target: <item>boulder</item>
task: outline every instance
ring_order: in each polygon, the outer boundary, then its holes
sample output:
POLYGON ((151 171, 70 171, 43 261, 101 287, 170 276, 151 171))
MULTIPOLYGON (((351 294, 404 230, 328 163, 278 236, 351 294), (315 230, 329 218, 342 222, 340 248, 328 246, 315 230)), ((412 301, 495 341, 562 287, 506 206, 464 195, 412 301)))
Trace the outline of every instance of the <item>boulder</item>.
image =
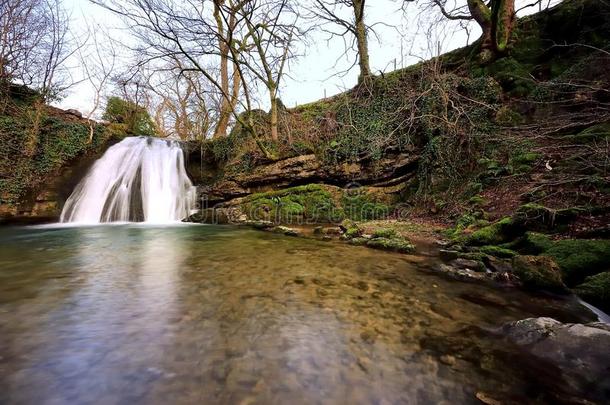
POLYGON ((547 362, 561 370, 562 381, 556 381, 557 388, 569 394, 577 393, 592 401, 608 402, 610 391, 610 337, 610 325, 601 323, 581 324, 564 324, 554 319, 542 317, 543 318, 530 318, 506 324, 501 327, 500 332, 506 339, 521 347, 530 355, 547 362))
POLYGON ((567 293, 568 291, 562 280, 561 273, 559 267, 552 258, 541 256, 517 256, 512 260, 513 274, 517 275, 525 287, 536 290, 545 290, 558 293, 567 293))
POLYGON ((485 271, 485 265, 481 261, 473 260, 462 258, 458 258, 449 263, 453 266, 462 269, 466 269, 473 270, 478 272, 485 271))
POLYGON ((65 111, 68 114, 75 116, 79 118, 82 118, 83 116, 83 114, 79 111, 75 109, 69 109, 65 111))
POLYGON ((301 236, 301 234, 298 230, 291 228, 283 226, 277 226, 273 228, 274 232, 283 234, 287 236, 295 236, 293 237, 301 236))
POLYGON ((364 231, 358 224, 358 223, 352 220, 346 219, 340 223, 340 228, 343 232, 345 238, 350 239, 360 237, 363 235, 364 231))
POLYGON ((415 247, 409 241, 404 238, 400 237, 387 238, 381 237, 376 237, 368 240, 366 244, 369 247, 377 249, 397 252, 402 253, 411 253, 415 251, 415 247))

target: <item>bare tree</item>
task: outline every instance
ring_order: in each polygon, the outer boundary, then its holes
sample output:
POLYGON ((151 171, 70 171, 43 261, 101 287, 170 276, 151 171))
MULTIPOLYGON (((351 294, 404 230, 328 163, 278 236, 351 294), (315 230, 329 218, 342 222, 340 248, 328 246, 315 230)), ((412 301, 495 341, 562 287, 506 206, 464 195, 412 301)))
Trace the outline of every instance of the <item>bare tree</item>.
POLYGON ((43 17, 41 10, 43 6, 42 0, 25 0, 20 2, 12 0, 0 0, 0 79, 3 85, 3 90, 6 90, 6 86, 14 81, 20 80, 26 76, 27 66, 42 41, 47 24, 43 17))
POLYGON ((345 53, 350 49, 355 48, 357 52, 358 63, 360 71, 359 83, 371 76, 371 72, 369 60, 368 39, 368 33, 369 27, 365 23, 365 4, 366 0, 313 0, 313 6, 310 11, 315 19, 319 19, 326 25, 334 25, 339 27, 339 31, 331 29, 325 29, 332 36, 344 37, 348 34, 352 35, 353 41, 346 43, 345 53), (349 8, 352 18, 347 18, 342 12, 344 8, 349 8))
POLYGON ((242 38, 235 38, 232 43, 231 52, 238 67, 242 67, 257 80, 264 84, 268 94, 270 106, 270 127, 271 137, 274 141, 278 141, 278 94, 286 63, 295 55, 292 51, 296 26, 299 16, 298 12, 289 0, 263 0, 255 2, 248 2, 238 9, 238 15, 245 25, 242 38))
POLYGON ((92 107, 87 113, 85 118, 89 121, 89 143, 93 140, 95 125, 93 118, 101 105, 102 100, 106 93, 116 66, 117 52, 114 41, 98 26, 90 26, 88 29, 88 38, 92 40, 89 46, 80 48, 78 52, 78 57, 84 73, 85 79, 90 85, 93 92, 93 102, 92 107), (100 40, 100 33, 102 33, 102 37, 100 40))
POLYGON ((222 100, 216 100, 215 93, 201 77, 194 72, 176 73, 176 69, 169 69, 164 71, 154 71, 149 77, 145 104, 149 110, 153 112, 153 118, 160 136, 167 137, 178 137, 184 140, 192 139, 197 140, 205 139, 217 127, 218 117, 222 100))
POLYGON ((451 20, 464 21, 474 20, 480 26, 482 33, 480 48, 480 60, 485 63, 491 61, 507 52, 509 43, 512 35, 516 15, 515 10, 515 0, 490 0, 487 3, 482 0, 466 0, 465 4, 454 0, 425 0, 432 5, 438 7, 444 17, 451 20))
POLYGON ((5 90, 8 83, 14 83, 28 86, 39 92, 43 101, 48 101, 57 97, 71 85, 68 69, 65 64, 67 59, 75 52, 77 48, 68 37, 69 31, 69 17, 63 8, 60 0, 0 0, 0 79, 5 90))
MULTIPOLYGON (((216 20, 208 2, 176 2, 169 0, 90 0, 94 3, 102 6, 123 18, 130 28, 137 45, 131 48, 139 57, 138 67, 146 65, 159 68, 169 61, 180 59, 182 63, 179 74, 189 72, 199 74, 209 82, 225 99, 232 100, 232 96, 218 78, 217 70, 212 66, 217 66, 222 54, 219 44, 224 42, 229 47, 229 58, 242 82, 241 91, 242 95, 230 109, 234 119, 254 140, 265 156, 270 159, 277 158, 266 146, 256 128, 252 112, 256 94, 253 91, 255 83, 246 83, 246 77, 257 78, 247 66, 240 64, 252 56, 244 57, 242 53, 261 52, 250 45, 254 42, 253 37, 266 35, 270 39, 266 40, 262 48, 266 55, 272 49, 285 49, 285 40, 279 41, 280 36, 269 34, 276 31, 271 26, 274 20, 267 20, 263 23, 255 19, 262 15, 239 9, 237 17, 235 33, 230 30, 225 30, 225 35, 219 34, 216 20), (250 19, 252 25, 249 29, 246 18, 250 19)), ((231 4, 222 5, 217 1, 217 9, 224 25, 230 25, 231 4)), ((247 10, 261 10, 260 5, 274 3, 269 1, 248 1, 243 4, 249 6, 247 10)), ((277 24, 284 25, 280 20, 275 20, 277 24)), ((289 3, 277 0, 275 3, 289 3)))

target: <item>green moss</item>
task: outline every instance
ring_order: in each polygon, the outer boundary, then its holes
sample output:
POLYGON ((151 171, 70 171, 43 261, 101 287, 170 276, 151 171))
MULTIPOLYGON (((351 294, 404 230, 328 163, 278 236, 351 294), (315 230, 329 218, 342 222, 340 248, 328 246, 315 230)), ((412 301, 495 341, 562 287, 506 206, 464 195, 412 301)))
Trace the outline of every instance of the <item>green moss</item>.
POLYGON ((344 234, 345 237, 350 239, 358 237, 362 235, 363 233, 362 229, 356 226, 357 227, 351 227, 346 230, 344 234))
POLYGON ((466 237, 466 244, 478 246, 487 245, 497 245, 511 240, 516 234, 518 228, 510 217, 507 217, 499 221, 488 226, 482 228, 474 232, 470 235, 466 237))
POLYGON ((414 251, 415 247, 410 242, 403 238, 397 237, 390 238, 382 237, 377 237, 367 241, 366 245, 372 248, 391 251, 403 253, 410 253, 414 251))
POLYGON ((593 275, 610 268, 610 240, 595 240, 568 239, 555 242, 544 254, 554 258, 560 267, 567 285, 572 286, 579 284, 587 277, 593 275))
POLYGON ((520 224, 525 227, 532 229, 551 229, 559 225, 568 223, 579 215, 590 212, 593 208, 585 207, 573 207, 561 209, 551 209, 535 203, 529 203, 523 205, 518 208, 513 216, 515 222, 520 224))
POLYGON ((566 135, 565 139, 575 143, 579 143, 583 144, 595 142, 602 142, 606 139, 610 138, 610 122, 606 123, 598 124, 590 127, 582 131, 575 135, 567 136, 566 135))
POLYGON ((353 245, 362 246, 366 245, 369 239, 361 237, 355 237, 351 239, 350 238, 349 243, 353 245))
POLYGON ((476 261, 479 262, 484 262, 485 259, 487 255, 481 252, 469 252, 463 253, 465 252, 461 252, 459 253, 458 254, 458 258, 459 258, 476 261))
POLYGON ((577 286, 574 290, 576 293, 586 301, 594 305, 607 312, 610 312, 610 272, 603 272, 586 278, 584 283, 577 286))
POLYGON ((521 237, 507 244, 502 245, 503 248, 511 249, 527 255, 537 255, 547 251, 553 246, 553 242, 547 235, 540 233, 528 231, 521 237))
POLYGON ((504 248, 497 246, 490 245, 488 246, 481 246, 480 251, 491 256, 497 257, 500 258, 511 258, 517 255, 517 253, 512 250, 504 248))
POLYGON ((129 134, 137 135, 156 136, 156 130, 155 125, 147 110, 143 107, 132 102, 113 96, 108 99, 105 111, 103 115, 103 119, 109 122, 124 125, 126 130, 129 134))
POLYGON ((525 121, 524 117, 518 112, 510 108, 510 106, 502 106, 496 113, 495 118, 495 122, 503 126, 510 127, 514 127, 523 124, 525 121))
MULTIPOLYGON (((38 110, 34 109, 38 107, 28 106, 26 112, 14 112, 10 115, 0 115, 0 203, 13 205, 23 201, 29 191, 37 188, 73 159, 89 152, 96 151, 112 137, 116 135, 100 125, 95 125, 93 137, 89 142, 90 132, 89 126, 82 122, 64 118, 60 116, 49 116, 45 106, 38 110)), ((124 132, 119 136, 125 136, 124 132)))
POLYGON ((541 156, 538 152, 527 152, 521 153, 516 155, 511 158, 510 163, 514 165, 519 165, 521 164, 530 165, 534 163, 538 160, 539 160, 541 156))
POLYGON ((525 287, 538 290, 538 289, 561 293, 568 291, 562 281, 561 273, 558 266, 551 258, 542 256, 515 256, 512 262, 513 271, 519 278, 525 287))
POLYGON ((470 204, 475 205, 482 205, 486 202, 484 198, 482 196, 478 195, 471 197, 468 201, 470 204))
POLYGON ((330 222, 341 219, 343 215, 342 211, 335 203, 332 194, 329 189, 320 185, 310 184, 310 185, 294 187, 276 191, 254 194, 246 198, 241 207, 249 219, 260 220, 268 220, 278 223, 294 221, 300 219, 318 222, 330 222))
POLYGON ((458 240, 461 236, 463 231, 471 225, 475 223, 477 220, 473 214, 464 214, 457 220, 455 226, 444 231, 445 235, 450 238, 454 240, 458 240))
POLYGON ((530 94, 536 87, 535 81, 531 78, 529 65, 520 63, 519 61, 511 57, 506 57, 497 60, 489 65, 486 69, 486 73, 492 76, 502 87, 506 91, 513 96, 521 97, 530 94))
POLYGON ((387 218, 391 210, 389 206, 383 203, 377 202, 370 196, 363 191, 362 192, 350 190, 343 194, 341 201, 342 207, 346 217, 352 219, 360 221, 380 219, 387 218))
POLYGON ((343 237, 349 239, 357 238, 363 235, 364 231, 356 222, 350 219, 346 219, 342 221, 340 227, 344 232, 343 237))
POLYGON ((381 229, 376 229, 373 233, 373 238, 392 238, 397 236, 397 234, 396 230, 389 228, 379 228, 381 229))

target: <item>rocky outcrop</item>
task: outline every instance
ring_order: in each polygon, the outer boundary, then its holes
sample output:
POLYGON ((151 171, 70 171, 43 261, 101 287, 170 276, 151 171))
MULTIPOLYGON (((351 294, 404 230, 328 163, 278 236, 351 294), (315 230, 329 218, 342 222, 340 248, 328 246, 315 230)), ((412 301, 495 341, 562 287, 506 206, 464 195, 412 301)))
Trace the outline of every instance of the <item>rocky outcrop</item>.
POLYGON ((530 318, 506 324, 500 329, 500 333, 509 341, 523 348, 529 354, 560 369, 561 379, 555 382, 558 389, 567 393, 574 392, 579 392, 584 394, 588 400, 606 402, 610 399, 610 343, 610 325, 602 323, 580 324, 564 324, 553 318, 530 318))
POLYGON ((316 155, 312 154, 293 157, 256 166, 251 172, 225 173, 221 180, 210 187, 209 192, 213 201, 228 200, 257 192, 266 191, 313 183, 323 183, 343 187, 349 187, 353 185, 362 185, 384 187, 391 187, 404 184, 414 176, 417 162, 420 156, 412 153, 395 153, 387 156, 373 163, 367 160, 362 160, 358 162, 330 165, 321 162, 316 155))

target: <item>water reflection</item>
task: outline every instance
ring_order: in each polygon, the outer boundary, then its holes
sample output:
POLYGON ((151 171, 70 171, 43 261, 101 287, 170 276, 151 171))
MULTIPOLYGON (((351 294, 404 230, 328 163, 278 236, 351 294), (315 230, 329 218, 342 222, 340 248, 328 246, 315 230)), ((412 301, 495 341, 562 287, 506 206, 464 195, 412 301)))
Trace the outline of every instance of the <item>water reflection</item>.
POLYGON ((430 261, 338 244, 298 239, 239 229, 206 226, 157 228, 126 225, 88 228, 0 230, 0 255, 3 267, 0 271, 0 370, 0 403, 472 403, 478 390, 499 393, 501 397, 526 398, 533 391, 543 395, 546 388, 518 362, 513 352, 484 331, 501 323, 530 316, 550 315, 565 321, 576 321, 585 315, 573 303, 463 283, 453 283, 416 270, 430 261))

